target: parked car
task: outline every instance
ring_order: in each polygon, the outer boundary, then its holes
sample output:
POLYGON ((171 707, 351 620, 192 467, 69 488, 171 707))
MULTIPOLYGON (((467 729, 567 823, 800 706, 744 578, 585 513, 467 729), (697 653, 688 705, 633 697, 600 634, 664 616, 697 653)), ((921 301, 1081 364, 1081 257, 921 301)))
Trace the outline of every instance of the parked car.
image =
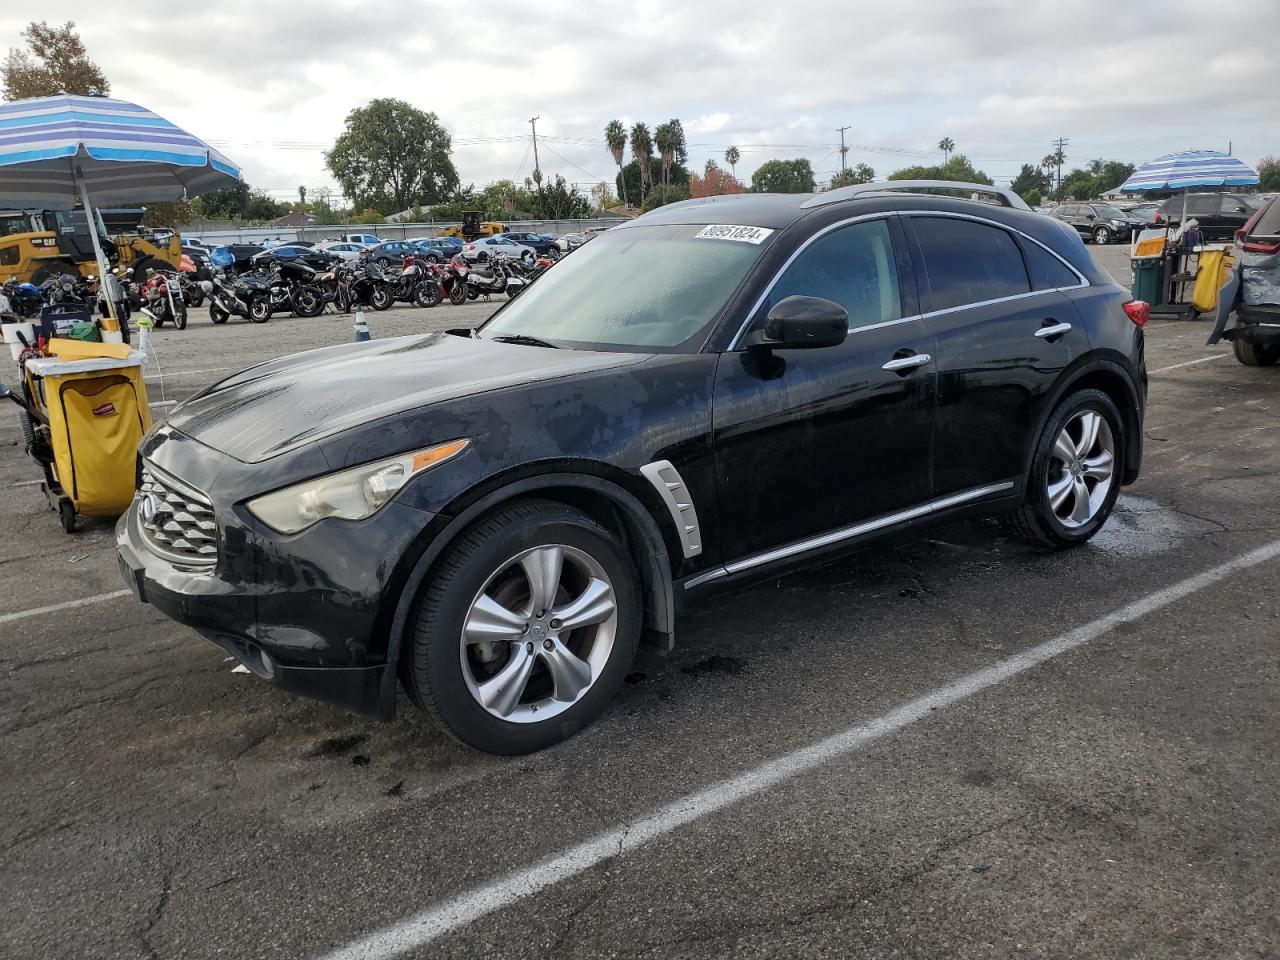
POLYGON ((1230 241, 1258 210, 1263 199, 1254 195, 1219 192, 1179 194, 1169 198, 1160 205, 1155 224, 1179 227, 1185 213, 1187 220, 1196 219, 1203 240, 1213 242, 1230 241))
POLYGON ((532 257, 537 256, 533 248, 522 244, 518 244, 502 235, 496 235, 492 237, 480 237, 465 244, 462 249, 462 257, 469 262, 487 262, 490 258, 511 259, 519 259, 527 256, 532 257))
POLYGON ((367 248, 363 244, 341 241, 328 241, 320 243, 317 249, 337 256, 345 262, 357 262, 367 248))
POLYGON ((1062 204, 1053 210, 1051 216, 1073 227, 1086 241, 1090 240, 1103 246, 1116 240, 1128 241, 1134 231, 1141 230, 1146 224, 1141 218, 1128 215, 1113 205, 1095 202, 1087 203, 1070 202, 1062 204))
POLYGON ((1142 462, 1145 311, 1091 259, 1077 234, 995 187, 1007 206, 922 194, 897 194, 880 183, 810 195, 742 195, 662 208, 613 229, 550 271, 478 328, 327 347, 269 362, 223 380, 176 406, 140 447, 141 490, 115 531, 125 578, 139 597, 197 630, 262 679, 380 717, 394 714, 397 682, 459 740, 492 753, 527 753, 566 738, 599 715, 624 681, 641 638, 669 650, 677 613, 720 587, 766 576, 929 523, 977 515, 1007 515, 1015 532, 1043 548, 1077 547, 1097 533, 1142 462))
POLYGON ((299 262, 318 270, 325 269, 339 259, 337 255, 323 250, 293 245, 283 245, 262 251, 251 258, 251 263, 254 268, 274 262, 299 262))
POLYGON ((424 238, 410 241, 416 245, 427 260, 437 263, 445 262, 453 257, 461 248, 461 244, 454 244, 446 242, 443 238, 424 238))
POLYGON ((382 242, 368 249, 369 258, 384 267, 393 263, 399 263, 405 257, 419 252, 417 246, 410 241, 399 240, 382 242))
POLYGON ((1121 206, 1120 209, 1131 219, 1141 220, 1147 227, 1156 222, 1156 217, 1160 204, 1152 202, 1149 203, 1141 203, 1129 206, 1121 206))
POLYGON ((556 242, 562 253, 567 253, 577 248, 585 243, 587 239, 582 233, 569 233, 561 236, 556 242))
POLYGON ((196 268, 195 276, 196 280, 210 280, 212 267, 209 248, 202 245, 197 245, 184 242, 181 246, 182 253, 190 258, 196 268))
POLYGON ((253 267, 253 258, 263 252, 265 248, 257 244, 229 244, 213 248, 210 252, 210 261, 214 267, 226 270, 234 274, 240 274, 253 267))
POLYGON ((510 232, 500 235, 519 244, 532 248, 538 256, 559 256, 561 251, 556 240, 548 235, 536 233, 518 232, 510 232))
POLYGON ((381 241, 380 238, 372 234, 352 233, 350 234, 343 234, 333 239, 337 241, 349 243, 355 243, 370 247, 378 245, 381 241))
POLYGON ((1223 291, 1215 329, 1209 340, 1210 345, 1224 338, 1231 341, 1236 358, 1247 366, 1273 366, 1280 362, 1280 199, 1272 197, 1267 199, 1236 236, 1234 253, 1236 261, 1234 279, 1223 291), (1237 322, 1229 330, 1225 326, 1233 306, 1237 322))

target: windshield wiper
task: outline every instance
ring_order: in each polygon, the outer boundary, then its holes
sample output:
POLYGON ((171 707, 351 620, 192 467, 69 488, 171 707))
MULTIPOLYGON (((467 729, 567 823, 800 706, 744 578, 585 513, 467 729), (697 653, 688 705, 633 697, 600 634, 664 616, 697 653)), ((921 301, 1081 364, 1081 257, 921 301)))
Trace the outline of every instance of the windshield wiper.
POLYGON ((514 335, 502 335, 491 337, 491 341, 498 342, 543 347, 555 349, 561 348, 561 345, 538 337, 522 334, 514 335))

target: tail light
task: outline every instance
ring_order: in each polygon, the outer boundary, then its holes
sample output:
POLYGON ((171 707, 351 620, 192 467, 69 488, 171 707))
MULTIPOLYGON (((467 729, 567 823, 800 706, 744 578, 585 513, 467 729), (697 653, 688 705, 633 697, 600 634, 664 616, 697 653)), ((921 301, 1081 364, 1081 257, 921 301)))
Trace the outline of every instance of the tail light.
POLYGON ((1272 242, 1266 242, 1256 239, 1254 240, 1245 240, 1242 245, 1242 251, 1250 253, 1273 254, 1280 253, 1280 240, 1276 240, 1272 242))
POLYGON ((1154 214, 1153 223, 1160 223, 1162 220, 1161 212, 1158 209, 1154 214))
POLYGON ((1150 318, 1150 308, 1147 302, 1139 300, 1133 300, 1123 304, 1123 309, 1127 316, 1136 326, 1141 327, 1145 326, 1150 318))

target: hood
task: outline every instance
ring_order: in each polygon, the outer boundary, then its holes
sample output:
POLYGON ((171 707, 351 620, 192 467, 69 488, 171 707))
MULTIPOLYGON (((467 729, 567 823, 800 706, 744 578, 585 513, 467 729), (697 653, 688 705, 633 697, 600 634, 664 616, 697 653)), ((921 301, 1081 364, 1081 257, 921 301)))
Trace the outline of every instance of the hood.
POLYGON ((603 353, 513 345, 449 335, 443 332, 325 348, 282 358, 249 369, 212 385, 173 409, 167 425, 242 462, 258 463, 310 442, 401 412, 459 398, 546 380, 639 363, 648 355, 629 353, 603 353))

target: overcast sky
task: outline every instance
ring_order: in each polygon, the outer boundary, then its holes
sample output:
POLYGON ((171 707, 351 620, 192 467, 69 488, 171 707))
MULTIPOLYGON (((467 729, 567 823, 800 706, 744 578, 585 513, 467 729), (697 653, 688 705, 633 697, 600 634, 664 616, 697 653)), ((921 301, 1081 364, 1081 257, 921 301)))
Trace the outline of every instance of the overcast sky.
POLYGON ((1068 137, 1069 166, 1100 156, 1136 162, 1184 148, 1233 149, 1249 163, 1280 150, 1280 0, 1235 0, 1221 6, 1188 0, 909 0, 862 5, 832 0, 577 3, 549 0, 512 4, 388 0, 222 1, 208 5, 136 0, 123 9, 97 2, 5 3, 0 19, 3 47, 15 46, 29 16, 73 20, 118 97, 138 102, 213 143, 243 167, 247 181, 284 200, 332 183, 322 160, 349 110, 377 96, 395 96, 438 114, 454 138, 454 160, 464 185, 529 175, 528 118, 537 114, 542 169, 587 187, 615 171, 601 139, 606 121, 683 119, 694 169, 737 143, 744 178, 765 159, 808 157, 822 180, 839 168, 837 127, 848 125, 849 165, 866 161, 882 176, 910 163, 935 162, 943 135, 1000 183, 1050 152, 1053 137, 1068 137))

